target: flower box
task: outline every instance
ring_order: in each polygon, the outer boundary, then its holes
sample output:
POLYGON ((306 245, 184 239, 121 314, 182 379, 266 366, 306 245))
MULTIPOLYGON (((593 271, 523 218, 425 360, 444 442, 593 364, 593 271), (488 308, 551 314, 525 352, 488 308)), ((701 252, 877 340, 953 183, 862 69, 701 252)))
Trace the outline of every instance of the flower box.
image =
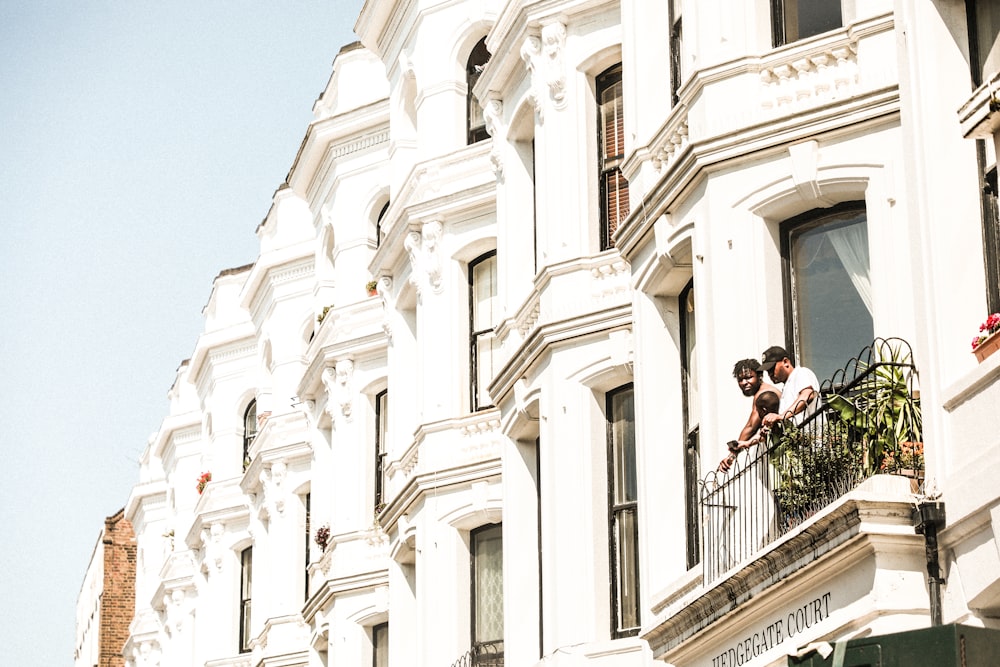
POLYGON ((996 331, 988 336, 974 348, 973 352, 979 362, 983 361, 999 349, 1000 349, 1000 331, 996 331))
POLYGON ((980 333, 972 340, 972 350, 979 362, 983 361, 997 350, 1000 346, 1000 313, 991 313, 987 319, 979 328, 980 333))

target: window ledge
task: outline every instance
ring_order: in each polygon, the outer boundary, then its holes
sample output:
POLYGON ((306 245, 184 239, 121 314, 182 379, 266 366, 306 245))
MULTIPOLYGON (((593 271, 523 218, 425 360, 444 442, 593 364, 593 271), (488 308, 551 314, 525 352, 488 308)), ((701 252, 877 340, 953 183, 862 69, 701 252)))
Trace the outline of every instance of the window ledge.
POLYGON ((971 96, 958 111, 960 125, 964 138, 992 139, 994 134, 1000 127, 1000 72, 996 72, 983 84, 973 92, 971 96))
POLYGON ((943 401, 942 406, 949 414, 966 402, 974 398, 985 389, 1000 381, 1000 354, 994 354, 978 364, 971 370, 943 390, 943 401))

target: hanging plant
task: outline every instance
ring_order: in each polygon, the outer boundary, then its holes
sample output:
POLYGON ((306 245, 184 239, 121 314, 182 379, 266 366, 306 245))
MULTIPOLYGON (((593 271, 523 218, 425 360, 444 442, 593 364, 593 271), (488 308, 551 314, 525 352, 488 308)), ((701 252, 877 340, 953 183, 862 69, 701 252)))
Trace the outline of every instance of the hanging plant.
POLYGON ((330 536, 330 526, 325 524, 317 529, 314 538, 315 543, 320 547, 321 551, 325 553, 329 544, 330 536))

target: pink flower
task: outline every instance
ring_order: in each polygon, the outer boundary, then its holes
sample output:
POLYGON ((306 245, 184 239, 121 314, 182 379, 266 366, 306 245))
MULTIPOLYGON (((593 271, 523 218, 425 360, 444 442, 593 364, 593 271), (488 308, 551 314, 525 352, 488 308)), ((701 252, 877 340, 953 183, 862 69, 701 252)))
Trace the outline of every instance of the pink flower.
POLYGON ((1000 331, 1000 313, 992 313, 987 318, 985 322, 980 325, 979 330, 982 334, 974 338, 972 342, 972 349, 976 350, 983 341, 990 335, 996 332, 1000 331))

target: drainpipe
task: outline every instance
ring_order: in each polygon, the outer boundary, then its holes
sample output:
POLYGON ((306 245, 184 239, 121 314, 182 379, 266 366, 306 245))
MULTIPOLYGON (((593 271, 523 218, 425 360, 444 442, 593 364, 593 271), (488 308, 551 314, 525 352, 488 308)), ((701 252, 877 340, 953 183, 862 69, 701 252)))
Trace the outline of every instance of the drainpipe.
POLYGON ((946 519, 944 502, 938 501, 931 501, 927 500, 920 503, 915 507, 912 514, 916 533, 924 535, 925 541, 925 553, 927 565, 931 623, 932 627, 942 625, 941 585, 945 583, 941 577, 938 556, 938 531, 944 527, 946 519))

